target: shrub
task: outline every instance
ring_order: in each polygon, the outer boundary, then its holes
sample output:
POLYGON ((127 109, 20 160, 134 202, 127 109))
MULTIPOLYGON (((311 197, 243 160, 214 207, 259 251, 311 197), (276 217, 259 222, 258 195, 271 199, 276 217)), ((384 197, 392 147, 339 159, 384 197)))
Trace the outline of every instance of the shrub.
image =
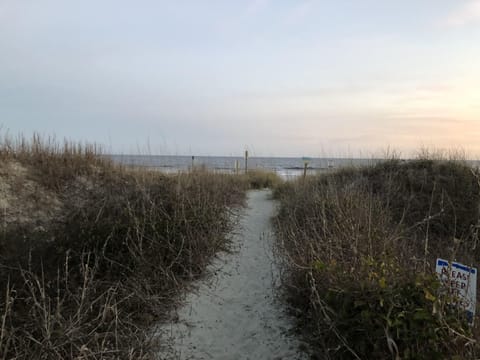
POLYGON ((298 311, 300 323, 307 329, 312 344, 327 358, 384 358, 427 359, 443 357, 476 358, 478 349, 471 330, 462 314, 447 306, 448 300, 439 295, 433 265, 436 257, 457 258, 468 263, 477 261, 475 226, 478 220, 479 191, 476 172, 461 162, 424 160, 406 162, 389 161, 365 168, 350 168, 284 185, 275 192, 281 205, 275 222, 279 249, 282 254, 285 268, 284 282, 287 298, 298 311))
POLYGON ((219 251, 228 249, 227 233, 233 222, 232 211, 243 202, 245 185, 238 177, 204 172, 166 176, 153 171, 129 170, 116 166, 98 154, 73 149, 70 145, 60 148, 34 138, 33 143, 4 144, 1 151, 2 183, 7 191, 8 206, 5 210, 7 219, 0 235, 0 310, 2 317, 0 344, 0 358, 47 359, 81 358, 85 359, 152 358, 155 342, 147 330, 153 320, 166 316, 168 310, 188 281, 201 275, 211 258, 219 251), (53 207, 44 213, 36 214, 36 207, 49 203, 53 207), (21 174, 12 174, 13 169, 21 169, 21 174), (32 202, 32 193, 38 198, 32 202), (26 191, 27 184, 32 191, 26 191))
POLYGON ((281 184, 282 180, 275 172, 257 169, 253 170, 249 170, 245 175, 246 181, 249 185, 249 187, 253 189, 274 188, 281 184))

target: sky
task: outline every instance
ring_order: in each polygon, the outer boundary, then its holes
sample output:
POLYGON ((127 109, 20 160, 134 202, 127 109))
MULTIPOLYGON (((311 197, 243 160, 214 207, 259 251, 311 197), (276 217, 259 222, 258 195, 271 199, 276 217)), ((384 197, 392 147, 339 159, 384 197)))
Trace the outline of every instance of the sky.
POLYGON ((0 0, 0 132, 12 134, 37 132, 71 140, 95 142, 105 145, 109 152, 121 153, 146 152, 153 154, 218 155, 241 155, 246 148, 255 156, 366 156, 390 148, 407 156, 422 147, 463 149, 473 158, 480 158, 480 0, 329 0, 194 0, 190 1, 134 0, 0 0))

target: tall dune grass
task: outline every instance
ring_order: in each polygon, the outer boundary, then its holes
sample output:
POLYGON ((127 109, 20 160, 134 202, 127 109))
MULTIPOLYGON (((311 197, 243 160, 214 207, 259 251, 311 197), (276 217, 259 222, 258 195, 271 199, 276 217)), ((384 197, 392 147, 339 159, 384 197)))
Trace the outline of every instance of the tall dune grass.
POLYGON ((436 257, 459 261, 471 265, 477 265, 480 258, 478 242, 480 191, 478 171, 469 167, 461 160, 433 160, 423 156, 418 159, 406 162, 398 160, 386 161, 370 167, 343 169, 331 174, 317 176, 281 186, 276 192, 281 204, 279 214, 275 220, 279 251, 285 267, 284 285, 287 297, 299 315, 299 319, 312 344, 317 348, 320 358, 337 359, 425 359, 452 358, 473 359, 479 356, 477 329, 468 327, 464 314, 448 305, 448 300, 438 292, 438 282, 434 274, 436 257))
POLYGON ((149 336, 148 326, 165 316, 168 309, 175 303, 177 294, 193 279, 201 275, 209 261, 218 251, 228 249, 228 232, 232 225, 234 209, 243 203, 246 184, 240 177, 202 172, 166 176, 154 171, 127 170, 102 157, 97 145, 59 144, 53 139, 43 139, 36 135, 30 140, 4 138, 0 146, 0 183, 4 202, 2 228, 0 236, 0 359, 151 359, 157 340, 149 336))

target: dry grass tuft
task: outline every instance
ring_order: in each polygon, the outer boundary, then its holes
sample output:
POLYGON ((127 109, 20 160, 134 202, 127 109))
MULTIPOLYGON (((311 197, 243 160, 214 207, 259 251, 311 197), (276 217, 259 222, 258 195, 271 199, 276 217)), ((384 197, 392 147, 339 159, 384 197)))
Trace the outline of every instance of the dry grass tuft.
POLYGON ((242 175, 245 179, 251 189, 275 188, 279 186, 283 181, 279 176, 279 175, 272 171, 263 170, 259 169, 254 169, 247 172, 247 173, 242 175))
POLYGON ((5 359, 147 359, 152 358, 156 342, 148 336, 148 326, 165 316, 177 295, 190 280, 200 276, 210 260, 218 251, 228 249, 227 233, 232 225, 232 211, 244 201, 245 183, 239 177, 201 172, 165 176, 154 171, 128 170, 115 165, 100 154, 98 147, 76 145, 67 142, 60 146, 52 139, 44 140, 36 134, 30 142, 21 137, 15 141, 5 138, 0 146, 0 177, 3 219, 0 241, 0 308, 1 315, 0 358, 5 359))
POLYGON ((334 173, 285 184, 275 192, 281 203, 276 223, 279 250, 284 260, 286 293, 312 343, 325 358, 340 359, 386 359, 478 358, 479 351, 474 329, 466 325, 465 315, 446 305, 448 301, 438 293, 438 283, 434 274, 434 264, 437 257, 456 260, 469 264, 477 264, 480 259, 478 244, 478 230, 480 195, 478 172, 459 160, 433 160, 423 157, 407 162, 396 160, 383 162, 371 167, 343 169, 334 173))

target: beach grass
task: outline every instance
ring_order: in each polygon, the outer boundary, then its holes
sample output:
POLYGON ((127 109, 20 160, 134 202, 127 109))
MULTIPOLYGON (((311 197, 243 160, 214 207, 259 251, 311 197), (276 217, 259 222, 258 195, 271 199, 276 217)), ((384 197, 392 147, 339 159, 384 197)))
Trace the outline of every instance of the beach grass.
POLYGON ((275 220, 278 251, 284 267, 283 286, 286 298, 298 316, 300 327, 321 358, 340 359, 427 359, 442 358, 475 359, 479 356, 477 321, 474 327, 467 325, 465 313, 449 304, 452 298, 441 294, 435 271, 435 258, 452 259, 474 267, 480 259, 478 240, 480 193, 479 172, 460 159, 447 159, 437 156, 433 159, 423 151, 417 159, 406 161, 392 159, 371 166, 344 168, 329 174, 312 176, 283 184, 274 193, 280 202, 279 213, 275 220))
POLYGON ((276 173, 272 171, 261 169, 251 169, 247 171, 247 173, 242 175, 247 183, 250 189, 262 189, 267 188, 274 189, 282 184, 283 182, 282 178, 276 173))
POLYGON ((229 250, 228 233, 234 221, 236 210, 243 205, 247 184, 241 177, 204 171, 166 175, 154 171, 123 168, 102 155, 100 146, 67 142, 59 143, 53 138, 45 138, 35 135, 33 139, 4 137, 0 145, 0 180, 2 223, 0 239, 0 312, 1 316, 0 359, 151 359, 158 344, 150 327, 156 321, 163 319, 192 279, 198 278, 218 251, 229 250))

